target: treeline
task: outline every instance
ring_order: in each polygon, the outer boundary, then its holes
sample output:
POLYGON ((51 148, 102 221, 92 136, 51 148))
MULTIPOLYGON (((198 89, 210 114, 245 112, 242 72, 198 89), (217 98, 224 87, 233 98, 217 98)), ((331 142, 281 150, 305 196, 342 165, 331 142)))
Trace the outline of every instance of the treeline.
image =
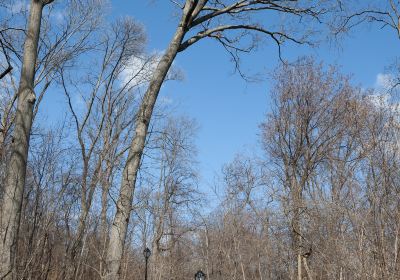
MULTIPOLYGON (((220 202, 210 214, 204 214, 204 208, 209 209, 205 195, 197 191, 195 135, 193 120, 176 116, 159 122, 148 142, 146 156, 141 168, 140 182, 132 211, 132 225, 129 229, 121 272, 121 279, 142 278, 144 270, 143 250, 147 245, 152 251, 149 263, 149 279, 190 279, 199 268, 211 279, 396 279, 399 275, 398 253, 399 223, 399 201, 398 110, 384 96, 352 86, 349 81, 333 68, 327 70, 307 57, 298 61, 293 65, 280 67, 276 72, 272 94, 272 107, 260 129, 263 153, 257 156, 237 155, 233 161, 224 167, 217 186, 220 202)), ((116 187, 112 183, 120 174, 119 160, 106 153, 112 160, 104 160, 96 172, 102 149, 95 151, 96 156, 87 169, 100 175, 86 175, 76 143, 65 137, 62 129, 43 129, 33 136, 23 203, 17 265, 20 277, 30 279, 100 279, 104 263, 116 187), (92 198, 83 197, 82 177, 98 182, 89 184, 92 198), (82 212, 85 207, 91 209, 84 218, 82 212), (86 228, 79 232, 83 218, 86 228)))
POLYGON ((181 15, 176 31, 164 54, 146 53, 146 36, 143 26, 130 17, 111 21, 105 15, 110 3, 98 0, 71 1, 33 0, 29 3, 0 0, 0 39, 2 54, 0 61, 0 199, 0 279, 143 279, 145 268, 143 249, 150 248, 149 279, 192 279, 197 269, 204 271, 208 279, 266 280, 271 279, 399 279, 399 175, 398 108, 389 94, 357 87, 337 69, 319 63, 308 57, 277 67, 271 80, 270 105, 265 104, 267 115, 259 130, 261 144, 257 155, 238 154, 233 161, 223 167, 215 188, 218 199, 210 202, 207 191, 199 191, 196 139, 197 122, 189 117, 177 115, 173 107, 158 96, 163 82, 181 78, 180 71, 173 67, 174 57, 202 39, 215 39, 231 56, 238 73, 246 78, 240 67, 240 54, 251 52, 261 41, 259 35, 266 36, 277 45, 279 53, 284 43, 311 45, 328 26, 338 34, 365 20, 383 22, 397 31, 398 26, 390 23, 396 13, 397 4, 389 0, 386 13, 376 8, 353 14, 342 1, 171 1, 181 15), (253 13, 280 14, 285 20, 278 25, 261 22, 253 13), (56 119, 47 119, 46 110, 59 110, 56 119))

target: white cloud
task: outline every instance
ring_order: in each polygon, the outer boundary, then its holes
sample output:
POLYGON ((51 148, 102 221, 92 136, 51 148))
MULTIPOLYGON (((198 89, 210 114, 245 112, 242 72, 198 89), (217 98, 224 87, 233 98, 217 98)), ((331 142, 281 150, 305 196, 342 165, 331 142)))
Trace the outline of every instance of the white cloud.
POLYGON ((372 104, 378 108, 385 109, 389 110, 395 113, 399 113, 400 105, 398 102, 394 103, 392 99, 392 91, 395 84, 395 77, 391 74, 378 73, 374 84, 375 92, 373 95, 368 95, 368 99, 372 104))
POLYGON ((378 73, 376 77, 375 85, 374 85, 377 90, 382 91, 386 91, 391 90, 394 84, 394 79, 393 75, 390 74, 378 73))
MULTIPOLYGON (((121 82, 124 84, 129 84, 130 87, 142 87, 148 85, 151 79, 162 56, 162 52, 157 52, 152 55, 143 57, 132 57, 127 64, 125 68, 122 72, 122 77, 121 82)), ((177 66, 176 68, 173 64, 169 71, 165 80, 183 80, 183 74, 177 66)))
POLYGON ((122 81, 120 81, 124 84, 129 84, 130 87, 142 86, 147 84, 150 80, 158 64, 160 59, 160 55, 156 54, 148 57, 134 57, 130 59, 125 68, 122 72, 122 81))
POLYGON ((390 106, 390 102, 389 104, 390 99, 390 95, 386 93, 387 94, 378 94, 380 93, 372 95, 367 96, 368 101, 372 103, 375 107, 382 108, 389 108, 390 106))
POLYGON ((399 130, 394 128, 399 128, 400 120, 400 103, 393 100, 393 88, 395 84, 395 77, 390 74, 386 74, 381 73, 377 74, 375 84, 374 83, 375 90, 374 94, 367 96, 367 100, 377 109, 390 114, 392 118, 388 118, 385 127, 388 128, 387 132, 391 135, 388 139, 384 144, 384 148, 388 151, 397 154, 399 150, 400 146, 400 137, 399 130))

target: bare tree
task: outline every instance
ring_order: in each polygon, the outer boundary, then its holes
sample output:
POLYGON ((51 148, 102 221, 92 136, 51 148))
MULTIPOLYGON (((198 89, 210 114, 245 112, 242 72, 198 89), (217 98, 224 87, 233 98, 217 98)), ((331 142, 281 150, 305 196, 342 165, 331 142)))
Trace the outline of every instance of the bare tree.
POLYGON ((257 39, 256 33, 268 36, 280 47, 283 42, 288 41, 301 44, 311 43, 308 39, 309 31, 302 25, 303 32, 297 33, 291 29, 290 23, 286 29, 284 24, 267 27, 256 21, 251 15, 258 13, 264 13, 271 16, 275 13, 280 13, 286 15, 294 20, 299 19, 312 22, 321 20, 327 14, 337 8, 337 1, 314 1, 310 2, 302 1, 236 1, 230 4, 224 1, 188 0, 180 2, 173 1, 182 11, 177 29, 166 51, 162 57, 154 73, 144 97, 135 120, 135 133, 123 173, 121 184, 120 193, 117 204, 117 210, 111 230, 110 239, 110 245, 108 249, 108 261, 109 279, 116 279, 118 274, 132 205, 132 200, 141 159, 152 114, 161 86, 177 54, 185 50, 192 45, 205 38, 212 38, 216 40, 236 59, 238 53, 249 51, 253 48, 257 39), (245 42, 250 37, 251 45, 244 46, 240 44, 242 38, 245 42))
MULTIPOLYGON (((78 56, 90 48, 90 39, 101 20, 101 15, 105 5, 104 1, 93 0, 77 1, 71 0, 63 3, 55 2, 45 10, 42 16, 40 37, 38 45, 38 55, 35 70, 35 75, 34 88, 37 94, 36 101, 34 105, 33 120, 39 111, 39 106, 49 88, 51 89, 60 68, 67 66, 71 67, 78 56)), ((18 89, 15 81, 19 78, 16 72, 21 70, 22 56, 23 51, 20 47, 23 43, 26 32, 25 22, 28 16, 27 13, 28 6, 22 3, 7 3, 0 11, 4 16, 5 24, 0 23, 2 27, 1 35, 3 39, 3 44, 13 67, 16 71, 6 77, 8 78, 3 80, 2 88, 8 96, 3 100, 4 104, 1 109, 1 132, 0 136, 1 154, 6 151, 5 143, 12 133, 15 116, 15 104, 17 100, 18 89), (20 6, 21 12, 15 9, 20 6)))
POLYGON ((14 77, 10 77, 11 89, 7 89, 11 94, 2 116, 1 144, 2 148, 1 155, 6 154, 4 141, 12 134, 9 162, 4 183, 4 190, 2 201, 1 233, 2 239, 0 250, 4 258, 2 262, 1 275, 7 275, 11 276, 13 265, 21 211, 22 197, 24 190, 29 143, 32 124, 44 95, 54 79, 55 73, 68 62, 72 62, 74 58, 84 50, 89 35, 98 21, 96 16, 102 9, 96 9, 92 1, 78 2, 70 1, 62 7, 69 11, 74 8, 76 13, 70 13, 59 26, 51 23, 53 19, 52 6, 48 11, 43 8, 54 1, 48 1, 40 0, 32 0, 30 4, 30 13, 27 29, 12 27, 2 30, 1 35, 4 40, 3 47, 12 54, 17 62, 21 57, 17 42, 11 40, 18 37, 16 33, 23 34, 25 39, 24 50, 19 87, 12 93, 12 86, 14 82, 14 77), (17 102, 16 110, 13 105, 17 102), (39 31, 43 31, 42 36, 39 31))
POLYGON ((78 278, 82 270, 81 258, 85 251, 87 235, 88 219, 94 199, 95 191, 98 185, 102 186, 102 197, 101 201, 102 209, 101 215, 102 239, 106 241, 107 225, 106 214, 108 202, 108 195, 111 185, 111 177, 115 174, 117 163, 125 155, 127 138, 129 139, 133 124, 132 120, 129 116, 136 113, 136 100, 139 96, 137 89, 141 84, 146 82, 146 65, 150 60, 144 57, 143 50, 145 39, 142 27, 129 18, 117 22, 111 26, 105 26, 102 30, 102 39, 90 53, 101 58, 94 61, 90 60, 88 65, 81 65, 80 75, 76 75, 76 69, 61 72, 61 84, 67 99, 68 105, 73 121, 81 158, 80 191, 81 195, 79 207, 80 211, 76 231, 68 249, 71 260, 71 266, 65 268, 71 271, 69 277, 78 278), (81 73, 90 68, 90 72, 84 80, 81 73), (132 65, 132 60, 141 61, 141 65, 132 65), (98 69, 96 73, 94 70, 96 65, 98 69), (138 69, 129 69, 136 66, 138 69), (86 88, 90 88, 89 93, 86 88), (76 102, 77 98, 80 102, 76 102))
POLYGON ((346 32, 350 30, 356 26, 365 23, 371 23, 380 25, 381 28, 389 28, 393 31, 395 31, 397 36, 400 38, 400 5, 399 1, 395 0, 389 0, 379 1, 379 2, 367 0, 360 5, 355 6, 355 9, 349 10, 347 15, 341 17, 341 22, 338 26, 337 33, 346 32))
POLYGON ((2 205, 0 236, 1 236, 0 251, 2 256, 0 273, 2 278, 8 279, 12 279, 14 267, 16 238, 18 234, 21 206, 24 187, 29 145, 29 140, 33 116, 33 107, 35 102, 36 96, 34 92, 34 78, 40 29, 43 7, 53 1, 38 1, 32 0, 27 35, 25 43, 24 59, 22 69, 20 83, 18 91, 18 101, 13 140, 12 153, 7 173, 3 198, 2 205))
POLYGON ((153 138, 154 144, 149 146, 155 146, 157 152, 154 166, 160 166, 156 169, 159 173, 154 175, 155 189, 150 207, 153 218, 152 224, 153 228, 152 233, 152 257, 150 271, 153 279, 163 279, 169 274, 168 269, 168 264, 174 257, 173 252, 176 248, 176 244, 180 241, 180 236, 185 235, 183 220, 179 226, 179 219, 186 215, 190 217, 190 213, 195 207, 197 201, 199 201, 197 188, 197 173, 195 170, 195 162, 196 150, 194 144, 194 138, 196 127, 195 121, 184 118, 170 118, 164 125, 161 132, 153 138))
POLYGON ((290 219, 294 248, 297 258, 297 279, 303 279, 303 267, 305 268, 308 279, 315 279, 314 274, 308 264, 307 260, 313 253, 312 243, 306 236, 306 229, 304 223, 308 207, 305 199, 306 191, 313 188, 313 179, 319 168, 330 156, 331 151, 346 132, 347 115, 351 113, 349 103, 355 92, 346 79, 337 74, 333 69, 326 73, 318 66, 308 59, 301 59, 292 66, 284 66, 275 76, 276 86, 273 92, 273 100, 274 104, 273 113, 269 115, 268 120, 264 127, 265 138, 264 143, 277 168, 276 174, 281 174, 280 180, 286 190, 288 196, 285 202, 286 212, 290 219))
POLYGON ((18 257, 16 262, 17 270, 17 279, 25 278, 34 279, 43 279, 55 277, 63 267, 62 262, 64 250, 60 250, 61 246, 60 239, 64 236, 68 236, 59 226, 62 222, 62 217, 68 212, 70 201, 75 199, 74 194, 69 193, 74 179, 72 173, 74 162, 70 160, 74 156, 64 149, 65 127, 46 130, 33 127, 35 135, 31 137, 26 184, 22 206, 20 228, 17 244, 18 248, 17 253, 18 257))

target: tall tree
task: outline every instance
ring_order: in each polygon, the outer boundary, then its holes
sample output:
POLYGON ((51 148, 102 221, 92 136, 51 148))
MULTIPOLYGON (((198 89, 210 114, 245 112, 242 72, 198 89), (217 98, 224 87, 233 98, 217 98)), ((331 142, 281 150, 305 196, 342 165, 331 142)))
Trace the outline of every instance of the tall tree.
POLYGON ((194 144, 194 138, 196 125, 194 121, 183 118, 172 118, 167 120, 159 136, 154 141, 157 148, 156 160, 151 166, 158 166, 155 177, 155 191, 152 197, 151 211, 153 216, 152 245, 152 259, 150 263, 150 272, 153 279, 164 279, 168 273, 168 262, 174 257, 173 252, 180 237, 183 233, 183 226, 180 228, 177 221, 184 216, 189 216, 189 212, 194 208, 198 200, 196 189, 197 174, 195 170, 195 160, 196 150, 194 144))
POLYGON ((110 178, 115 173, 116 163, 125 153, 125 138, 129 138, 133 123, 129 116, 135 113, 136 109, 135 100, 137 87, 147 79, 145 72, 148 61, 144 58, 143 49, 145 38, 142 27, 128 17, 102 29, 103 37, 98 44, 90 53, 95 56, 101 58, 95 61, 90 60, 87 65, 82 64, 79 71, 75 68, 61 72, 61 84, 67 99, 68 106, 75 126, 76 142, 80 149, 81 164, 80 187, 81 194, 79 220, 75 235, 72 239, 68 249, 72 264, 69 268, 73 267, 75 278, 79 273, 80 255, 87 236, 88 220, 94 199, 96 187, 102 184, 102 224, 103 236, 107 232, 106 217, 108 192, 110 187, 110 178), (128 73, 133 60, 143 61, 143 65, 139 65, 132 73, 128 73), (82 95, 78 97, 85 101, 86 106, 73 102, 77 91, 82 95), (90 69, 90 75, 82 81, 81 76, 85 69, 90 69))
POLYGON ((16 238, 18 234, 22 200, 24 189, 30 136, 33 117, 33 110, 36 99, 34 88, 35 71, 38 49, 39 36, 43 9, 46 5, 50 4, 54 0, 32 0, 30 6, 30 15, 24 49, 24 56, 18 92, 18 100, 11 156, 6 176, 4 193, 2 200, 2 206, 0 234, 0 252, 1 256, 0 273, 1 278, 8 279, 12 279, 13 275, 16 247, 16 238))
POLYGON ((144 148, 153 110, 162 84, 172 64, 178 53, 205 38, 212 38, 216 40, 231 54, 237 63, 240 52, 249 52, 255 45, 258 39, 256 34, 263 34, 270 38, 277 44, 278 48, 286 41, 302 44, 311 44, 309 36, 311 33, 306 23, 319 22, 328 15, 339 7, 340 1, 287 1, 283 0, 273 1, 258 0, 252 1, 233 1, 186 0, 184 1, 170 1, 181 9, 181 16, 177 28, 169 45, 157 66, 144 96, 135 120, 135 132, 124 169, 113 224, 111 229, 107 260, 108 274, 108 279, 117 279, 124 248, 125 240, 132 207, 132 200, 135 188, 136 180, 144 148), (263 13, 264 17, 269 16, 275 23, 268 27, 256 20, 259 13, 263 13), (290 25, 290 20, 300 20, 305 24, 290 25), (279 22, 278 14, 286 15, 285 22, 279 22))
POLYGON ((316 65, 311 59, 301 59, 293 65, 282 67, 275 76, 276 85, 273 91, 273 112, 269 115, 268 120, 264 126, 264 144, 277 169, 276 174, 280 174, 280 179, 287 195, 286 212, 289 216, 295 255, 297 259, 297 279, 301 280, 306 274, 308 279, 315 279, 314 273, 308 264, 308 259, 312 254, 312 244, 305 234, 307 230, 304 221, 307 215, 306 191, 312 191, 314 179, 321 165, 331 157, 331 151, 345 135, 351 107, 349 103, 357 91, 350 86, 347 79, 332 70, 325 72, 320 65, 316 65))

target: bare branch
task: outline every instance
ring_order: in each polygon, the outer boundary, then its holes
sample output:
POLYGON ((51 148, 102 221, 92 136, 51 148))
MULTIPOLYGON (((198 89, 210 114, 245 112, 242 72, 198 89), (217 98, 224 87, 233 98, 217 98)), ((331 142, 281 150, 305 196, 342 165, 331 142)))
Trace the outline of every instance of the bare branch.
POLYGON ((253 31, 266 34, 270 36, 277 44, 279 47, 281 44, 283 39, 287 39, 298 44, 303 44, 305 43, 310 44, 292 37, 285 33, 273 31, 269 31, 259 26, 253 25, 226 25, 224 26, 220 26, 197 33, 196 35, 185 41, 180 45, 179 52, 184 50, 193 44, 204 38, 214 36, 218 37, 222 37, 222 35, 218 33, 225 31, 230 30, 246 30, 253 31))

